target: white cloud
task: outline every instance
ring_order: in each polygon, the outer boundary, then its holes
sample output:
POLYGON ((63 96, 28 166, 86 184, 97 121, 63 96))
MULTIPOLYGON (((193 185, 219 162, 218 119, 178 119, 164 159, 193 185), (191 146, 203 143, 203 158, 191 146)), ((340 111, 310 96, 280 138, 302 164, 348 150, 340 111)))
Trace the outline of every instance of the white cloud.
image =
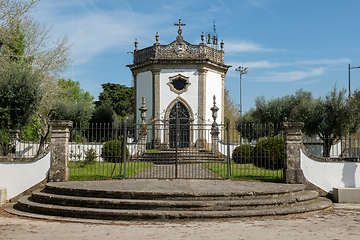
POLYGON ((249 67, 249 69, 260 68, 274 68, 278 67, 285 66, 289 65, 289 63, 276 63, 265 60, 265 61, 247 62, 230 62, 229 65, 234 66, 240 66, 249 67))
MULTIPOLYGON (((109 52, 120 49, 126 52, 134 49, 133 41, 137 38, 142 38, 142 42, 139 40, 139 47, 146 45, 150 40, 154 41, 155 32, 153 32, 152 27, 158 25, 168 17, 164 15, 160 16, 153 13, 147 14, 132 12, 130 7, 119 9, 114 9, 111 11, 102 11, 98 9, 94 3, 91 3, 92 9, 87 9, 88 13, 79 11, 72 13, 65 13, 58 10, 59 5, 58 1, 48 2, 43 5, 39 4, 39 9, 38 13, 41 18, 45 18, 49 25, 53 25, 52 30, 54 38, 67 35, 73 45, 72 52, 75 64, 82 64, 90 61, 93 56, 100 53, 109 52)), ((69 8, 69 5, 79 5, 71 6, 81 8, 82 2, 62 1, 62 7, 69 8)))
POLYGON ((267 75, 259 77, 255 77, 251 79, 258 82, 292 82, 299 81, 308 77, 325 75, 324 74, 324 68, 314 68, 316 69, 312 69, 305 71, 300 71, 280 72, 271 72, 267 73, 267 75))
POLYGON ((312 60, 298 61, 299 64, 306 65, 329 65, 345 63, 350 63, 351 61, 350 59, 346 58, 343 58, 339 59, 326 59, 312 60))
POLYGON ((284 49, 276 49, 266 48, 259 44, 254 43, 244 40, 243 41, 234 43, 235 42, 226 42, 224 46, 225 50, 229 53, 234 52, 269 52, 280 51, 284 51, 284 49))

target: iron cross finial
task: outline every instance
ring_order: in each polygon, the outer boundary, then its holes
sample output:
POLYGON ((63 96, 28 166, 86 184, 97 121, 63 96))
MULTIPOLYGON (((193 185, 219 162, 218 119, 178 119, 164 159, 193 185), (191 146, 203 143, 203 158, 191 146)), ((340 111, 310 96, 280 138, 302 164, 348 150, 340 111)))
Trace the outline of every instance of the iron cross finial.
POLYGON ((179 26, 178 34, 181 35, 182 33, 181 25, 182 26, 186 26, 186 24, 182 23, 181 24, 181 19, 179 19, 179 23, 176 23, 173 25, 178 26, 179 26))

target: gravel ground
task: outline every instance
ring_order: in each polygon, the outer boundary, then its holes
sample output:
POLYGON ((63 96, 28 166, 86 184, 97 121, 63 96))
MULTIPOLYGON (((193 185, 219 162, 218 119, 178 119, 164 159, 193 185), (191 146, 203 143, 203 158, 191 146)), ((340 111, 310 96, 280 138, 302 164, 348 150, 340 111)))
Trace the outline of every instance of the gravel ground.
POLYGON ((99 239, 139 239, 143 240, 150 239, 227 239, 235 240, 242 239, 320 239, 335 240, 360 239, 360 204, 334 204, 334 207, 328 210, 316 213, 287 217, 247 219, 242 219, 222 221, 200 221, 178 222, 157 222, 135 221, 127 222, 123 221, 119 222, 109 222, 109 224, 95 224, 73 223, 57 221, 31 219, 12 215, 5 212, 2 207, 0 210, 0 240, 16 239, 37 240, 49 239, 53 240, 62 239, 82 239, 86 240, 99 239))

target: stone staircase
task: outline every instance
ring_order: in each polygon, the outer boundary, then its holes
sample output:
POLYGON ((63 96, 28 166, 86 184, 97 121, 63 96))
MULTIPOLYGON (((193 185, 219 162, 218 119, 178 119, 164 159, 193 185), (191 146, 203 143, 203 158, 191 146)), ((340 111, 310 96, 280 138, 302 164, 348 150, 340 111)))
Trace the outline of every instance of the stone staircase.
POLYGON ((332 202, 325 198, 319 198, 317 191, 305 191, 305 185, 296 185, 224 180, 193 180, 177 179, 171 180, 142 179, 138 180, 98 181, 57 183, 48 183, 42 191, 35 191, 32 195, 20 198, 16 205, 7 207, 5 211, 23 216, 48 219, 52 216, 58 216, 57 220, 91 219, 112 220, 169 220, 173 219, 180 220, 198 219, 199 220, 271 216, 297 214, 325 209, 330 207, 332 202))
POLYGON ((175 150, 163 150, 159 152, 147 152, 139 156, 132 158, 132 160, 137 161, 143 161, 152 162, 155 164, 175 164, 176 156, 179 164, 193 163, 204 162, 213 162, 226 161, 226 156, 219 153, 213 153, 210 151, 205 151, 190 149, 182 149, 178 151, 177 156, 175 150))

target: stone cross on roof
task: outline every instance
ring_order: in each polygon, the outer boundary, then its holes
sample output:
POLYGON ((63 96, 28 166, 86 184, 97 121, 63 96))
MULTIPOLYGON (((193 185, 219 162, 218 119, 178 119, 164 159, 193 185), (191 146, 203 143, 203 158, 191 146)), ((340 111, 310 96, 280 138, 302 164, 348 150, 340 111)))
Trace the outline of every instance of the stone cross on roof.
POLYGON ((182 33, 181 25, 182 26, 186 26, 186 24, 182 23, 181 24, 181 19, 179 19, 179 23, 176 23, 173 25, 178 26, 179 26, 178 34, 181 35, 182 33))

